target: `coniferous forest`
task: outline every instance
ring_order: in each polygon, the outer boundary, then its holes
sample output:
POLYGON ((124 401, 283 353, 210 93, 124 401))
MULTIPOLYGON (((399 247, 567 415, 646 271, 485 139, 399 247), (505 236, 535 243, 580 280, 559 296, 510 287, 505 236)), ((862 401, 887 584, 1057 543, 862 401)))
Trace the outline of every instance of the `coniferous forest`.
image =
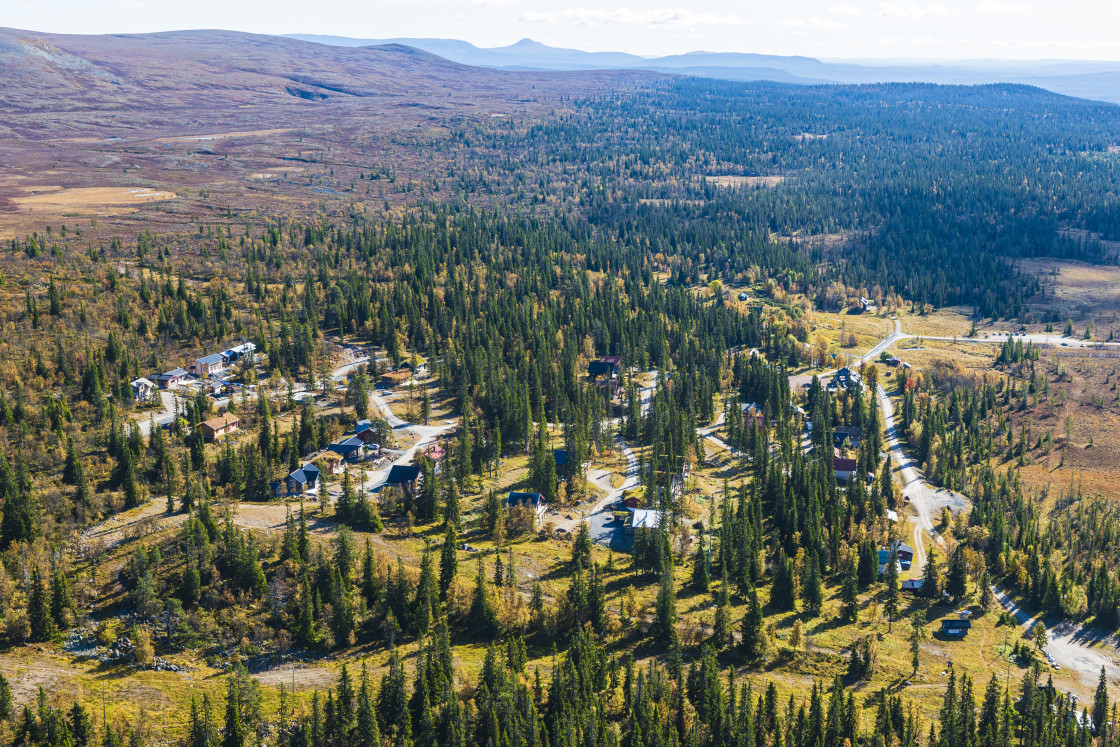
MULTIPOLYGON (((457 118, 427 154, 424 195, 399 206, 342 201, 200 221, 188 231, 145 225, 106 239, 88 219, 72 218, 2 242, 0 269, 0 743, 26 745, 645 747, 1076 747, 1120 745, 1112 675, 1101 669, 1092 700, 1068 692, 1044 657, 1046 625, 1025 630, 992 596, 993 584, 1048 620, 1113 634, 1120 623, 1116 496, 1089 494, 1072 483, 1039 495, 1022 484, 1019 470, 1053 441, 1021 416, 1062 377, 1031 342, 990 346, 991 372, 972 377, 949 365, 902 369, 819 344, 822 319, 873 306, 864 318, 961 308, 975 323, 1044 324, 1045 281, 1022 261, 1045 258, 1112 267, 1120 234, 1120 109, 1019 86, 792 86, 675 79, 555 100, 551 113, 533 119, 457 118), (899 563, 917 523, 890 439, 892 428, 929 483, 965 495, 968 507, 938 515, 922 556, 899 563), (961 609, 979 632, 951 641, 936 625, 961 609), (80 685, 58 692, 33 672, 66 666, 80 685), (864 385, 829 385, 845 356, 864 385), (207 376, 207 356, 250 346, 207 376), (588 368, 615 355, 621 363, 605 379, 588 368), (898 413, 897 428, 883 419, 888 396, 898 413), (900 572, 923 583, 905 594, 900 572)), ((391 163, 350 163, 359 180, 383 180, 391 163)))

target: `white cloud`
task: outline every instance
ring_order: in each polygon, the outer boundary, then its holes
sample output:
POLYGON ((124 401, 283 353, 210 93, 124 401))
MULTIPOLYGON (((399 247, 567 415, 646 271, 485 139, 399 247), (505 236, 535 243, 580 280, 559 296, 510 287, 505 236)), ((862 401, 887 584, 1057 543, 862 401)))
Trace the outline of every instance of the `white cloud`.
POLYGON ((939 2, 929 3, 907 2, 905 3, 881 3, 880 8, 880 15, 889 18, 897 18, 906 20, 917 21, 932 17, 943 17, 951 15, 949 8, 943 3, 939 2))
POLYGON ((829 29, 846 28, 847 24, 820 16, 812 16, 807 18, 793 19, 781 22, 782 26, 790 28, 802 28, 829 29))
POLYGON ((831 5, 828 9, 828 12, 833 15, 847 15, 852 16, 859 15, 863 12, 860 7, 848 4, 831 5))
POLYGON ((615 10, 595 9, 580 7, 568 7, 556 12, 527 11, 519 16, 518 20, 526 22, 551 24, 564 23, 590 27, 611 24, 657 27, 693 27, 703 25, 715 26, 728 25, 743 25, 743 18, 733 14, 724 15, 708 12, 697 12, 680 8, 666 8, 637 11, 625 8, 615 10))
POLYGON ((975 7, 982 12, 995 15, 997 14, 1018 13, 1026 11, 1027 7, 1020 4, 1009 2, 1001 2, 998 0, 984 0, 975 7))

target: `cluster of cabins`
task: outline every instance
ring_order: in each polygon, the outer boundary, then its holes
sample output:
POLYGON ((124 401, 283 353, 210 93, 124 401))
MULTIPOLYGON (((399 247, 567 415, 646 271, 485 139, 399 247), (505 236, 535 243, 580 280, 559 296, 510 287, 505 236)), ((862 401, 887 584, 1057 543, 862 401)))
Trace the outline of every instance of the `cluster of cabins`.
POLYGON ((220 379, 223 372, 237 363, 252 356, 257 346, 251 342, 245 342, 225 350, 198 358, 189 364, 187 368, 176 368, 158 375, 154 382, 147 378, 140 378, 130 382, 134 397, 139 402, 147 402, 156 389, 173 389, 193 379, 220 379))

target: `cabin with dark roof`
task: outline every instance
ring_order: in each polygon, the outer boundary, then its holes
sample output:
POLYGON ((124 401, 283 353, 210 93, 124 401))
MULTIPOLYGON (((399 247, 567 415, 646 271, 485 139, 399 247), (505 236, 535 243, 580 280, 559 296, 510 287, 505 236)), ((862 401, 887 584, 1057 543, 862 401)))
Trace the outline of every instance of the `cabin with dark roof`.
POLYGON ((833 376, 830 387, 841 388, 858 391, 862 384, 862 379, 860 374, 847 366, 838 370, 833 376))
POLYGON ((274 497, 295 496, 300 496, 317 490, 321 473, 318 467, 311 462, 298 469, 293 471, 282 481, 274 481, 270 483, 274 497))
POLYGON ((850 458, 834 457, 832 462, 834 473, 836 480, 847 482, 858 469, 858 463, 856 459, 850 458))
POLYGON ((189 376, 189 372, 181 368, 177 368, 161 374, 157 378, 157 382, 161 388, 167 389, 179 385, 189 376))
POLYGON ((399 488, 408 495, 412 495, 414 493, 420 472, 420 467, 416 465, 394 465, 391 469, 386 479, 385 486, 399 488))
POLYGON ((621 367, 621 357, 617 356, 605 356, 588 363, 588 374, 593 380, 605 375, 606 379, 616 379, 621 367))
POLYGON ((369 452, 369 448, 365 442, 359 436, 351 436, 343 441, 329 445, 328 449, 333 452, 340 455, 348 462, 355 462, 363 460, 369 452))
POLYGON ((547 510, 547 505, 542 494, 531 492, 519 492, 515 491, 508 494, 506 503, 506 507, 510 509, 524 507, 530 508, 534 513, 534 522, 538 524, 547 510))
POLYGON ((971 621, 966 619, 948 618, 941 619, 941 627, 940 632, 943 636, 963 638, 967 636, 971 626, 971 621))
POLYGON ((833 438, 834 446, 839 447, 843 447, 846 441, 850 448, 858 448, 862 439, 863 429, 858 426, 838 426, 833 429, 833 438))

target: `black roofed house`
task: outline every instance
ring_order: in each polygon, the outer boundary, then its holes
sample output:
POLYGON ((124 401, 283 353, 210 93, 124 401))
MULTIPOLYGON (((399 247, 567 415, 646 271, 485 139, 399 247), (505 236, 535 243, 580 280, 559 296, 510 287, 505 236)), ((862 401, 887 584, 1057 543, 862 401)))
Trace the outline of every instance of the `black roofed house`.
POLYGON ((348 462, 356 462, 362 460, 368 452, 367 444, 360 438, 356 436, 351 436, 343 441, 331 444, 328 448, 331 451, 340 455, 348 462))
POLYGON ((157 377, 157 381, 160 387, 166 389, 179 385, 189 376, 189 372, 181 368, 177 368, 161 374, 157 377))
POLYGON ((858 448, 862 438, 862 428, 858 426, 838 426, 833 429, 833 436, 834 446, 841 447, 847 441, 850 448, 858 448))
POLYGON ((385 486, 399 488, 409 495, 413 495, 420 472, 420 467, 416 465, 394 465, 391 469, 386 479, 385 486))
POLYGON ((618 374, 621 367, 621 360, 620 356, 605 356, 593 361, 588 364, 588 374, 592 379, 596 379, 601 376, 605 376, 609 379, 617 379, 618 374))
POLYGON ((566 475, 568 460, 568 452, 564 449, 554 449, 554 459, 558 475, 562 477, 566 475))
POLYGON ((531 492, 518 492, 514 491, 509 493, 506 503, 507 508, 529 507, 535 512, 535 521, 539 522, 547 510, 547 505, 542 494, 531 492))
POLYGON ((945 618, 941 620, 941 628, 940 633, 945 636, 962 638, 966 637, 971 627, 971 621, 966 619, 945 618))
POLYGON ((858 390, 861 386, 861 375, 857 372, 847 367, 838 370, 833 377, 832 382, 837 388, 841 387, 853 390, 858 390))

